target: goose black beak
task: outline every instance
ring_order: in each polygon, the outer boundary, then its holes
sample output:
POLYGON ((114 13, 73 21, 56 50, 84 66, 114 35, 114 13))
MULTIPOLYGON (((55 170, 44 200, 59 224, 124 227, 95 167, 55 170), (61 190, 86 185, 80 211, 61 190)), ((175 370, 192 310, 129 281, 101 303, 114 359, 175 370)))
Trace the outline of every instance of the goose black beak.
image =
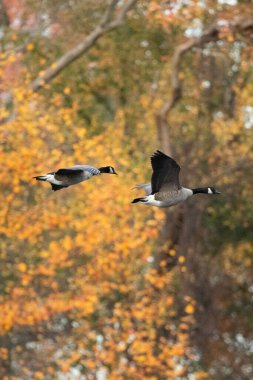
POLYGON ((113 174, 117 175, 119 174, 115 172, 113 174))
POLYGON ((215 190, 215 194, 221 194, 221 192, 217 190, 215 190))

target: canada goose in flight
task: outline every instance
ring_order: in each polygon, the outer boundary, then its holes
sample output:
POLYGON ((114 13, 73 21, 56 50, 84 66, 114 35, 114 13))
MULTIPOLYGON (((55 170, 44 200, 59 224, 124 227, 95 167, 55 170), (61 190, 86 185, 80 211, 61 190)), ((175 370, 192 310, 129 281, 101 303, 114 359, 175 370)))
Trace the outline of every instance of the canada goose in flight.
POLYGON ((170 157, 158 150, 151 157, 151 163, 153 170, 151 181, 151 184, 145 184, 137 185, 136 188, 140 188, 145 190, 147 194, 145 197, 133 199, 132 203, 142 203, 149 205, 160 207, 169 207, 175 205, 184 201, 188 198, 195 194, 201 193, 206 194, 221 194, 213 187, 208 187, 191 189, 180 186, 179 179, 180 166, 170 157))
POLYGON ((42 181, 46 181, 50 183, 53 191, 56 191, 76 184, 89 179, 93 176, 100 175, 98 174, 104 173, 113 174, 117 174, 112 166, 108 166, 99 168, 97 168, 87 165, 76 165, 74 166, 60 169, 55 172, 48 173, 44 175, 33 177, 37 180, 42 181))

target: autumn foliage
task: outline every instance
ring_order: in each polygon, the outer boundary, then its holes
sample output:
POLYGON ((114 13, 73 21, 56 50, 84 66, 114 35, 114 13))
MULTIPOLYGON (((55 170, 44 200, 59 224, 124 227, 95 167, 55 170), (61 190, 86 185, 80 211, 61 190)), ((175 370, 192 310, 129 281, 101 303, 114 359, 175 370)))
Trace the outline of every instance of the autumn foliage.
MULTIPOLYGON (((183 87, 182 97, 167 116, 169 138, 173 153, 182 166, 182 182, 190 187, 216 184, 224 195, 220 199, 193 198, 185 206, 167 211, 130 204, 136 193, 132 186, 150 179, 149 155, 160 146, 156 116, 170 96, 173 51, 198 29, 198 22, 205 26, 217 20, 232 21, 240 11, 244 15, 253 10, 250 4, 229 5, 209 0, 207 9, 194 1, 184 6, 155 1, 145 4, 139 3, 121 28, 105 36, 79 61, 68 67, 51 83, 44 83, 40 92, 34 92, 29 84, 36 76, 40 77, 52 62, 82 35, 81 24, 74 29, 74 21, 80 12, 89 19, 83 28, 92 29, 97 19, 95 4, 87 2, 86 8, 77 0, 75 10, 54 14, 55 6, 49 2, 47 11, 53 21, 54 33, 51 41, 40 34, 27 42, 22 28, 16 31, 8 24, 0 60, 2 102, 0 112, 1 255, 0 312, 0 377, 4 379, 106 379, 111 380, 250 379, 253 369, 250 363, 251 350, 240 342, 252 341, 251 321, 252 265, 252 120, 252 48, 249 41, 253 34, 223 26, 218 40, 188 52, 180 63, 179 77, 183 87), (77 163, 114 166, 119 176, 98 176, 89 181, 54 193, 48 184, 35 182, 34 176, 77 163)), ((24 20, 31 20, 42 11, 37 5, 24 2, 24 20)))

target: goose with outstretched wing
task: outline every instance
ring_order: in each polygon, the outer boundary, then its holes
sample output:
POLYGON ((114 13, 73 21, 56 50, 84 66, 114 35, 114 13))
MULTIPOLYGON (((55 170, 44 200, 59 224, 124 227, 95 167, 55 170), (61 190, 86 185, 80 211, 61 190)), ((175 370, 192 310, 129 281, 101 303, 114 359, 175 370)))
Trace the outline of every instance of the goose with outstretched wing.
POLYGON ((35 176, 34 178, 39 181, 46 181, 50 183, 53 191, 56 191, 79 183, 87 180, 94 176, 99 175, 103 173, 113 174, 117 174, 112 166, 108 166, 97 168, 87 165, 76 165, 71 167, 58 169, 57 171, 48 173, 44 175, 35 176))
POLYGON ((145 190, 147 194, 145 197, 135 198, 131 203, 142 203, 147 205, 151 205, 159 207, 169 207, 185 201, 194 194, 220 194, 220 192, 213 187, 205 187, 192 189, 183 187, 180 185, 179 178, 180 167, 175 160, 158 150, 151 157, 151 164, 153 171, 151 179, 151 184, 141 184, 136 186, 136 188, 140 188, 145 190))

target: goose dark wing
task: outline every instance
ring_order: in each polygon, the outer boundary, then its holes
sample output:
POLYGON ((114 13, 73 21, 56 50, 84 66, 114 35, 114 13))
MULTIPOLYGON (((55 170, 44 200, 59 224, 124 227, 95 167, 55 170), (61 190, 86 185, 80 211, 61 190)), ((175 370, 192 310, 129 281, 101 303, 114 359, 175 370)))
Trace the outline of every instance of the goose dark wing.
POLYGON ((180 167, 175 160, 158 150, 151 157, 151 163, 153 170, 151 181, 152 187, 152 195, 162 190, 163 191, 176 190, 180 189, 179 177, 180 167))
POLYGON ((62 169, 58 169, 60 170, 56 171, 54 176, 56 180, 62 181, 67 180, 73 180, 82 176, 83 170, 81 169, 72 169, 64 168, 62 169))

